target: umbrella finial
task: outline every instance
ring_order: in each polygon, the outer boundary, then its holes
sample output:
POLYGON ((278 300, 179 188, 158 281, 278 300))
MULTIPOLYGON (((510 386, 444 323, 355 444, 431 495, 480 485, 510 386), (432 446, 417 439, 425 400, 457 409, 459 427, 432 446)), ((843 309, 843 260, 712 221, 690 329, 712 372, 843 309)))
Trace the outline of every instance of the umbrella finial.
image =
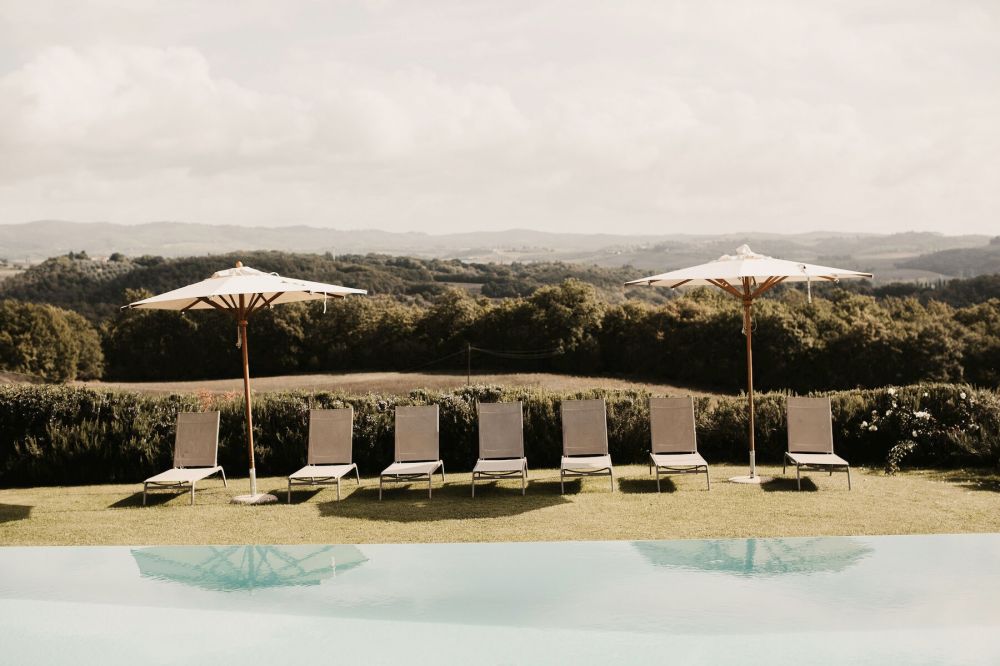
POLYGON ((235 267, 237 268, 241 268, 243 267, 243 263, 241 261, 237 260, 235 263, 235 267))

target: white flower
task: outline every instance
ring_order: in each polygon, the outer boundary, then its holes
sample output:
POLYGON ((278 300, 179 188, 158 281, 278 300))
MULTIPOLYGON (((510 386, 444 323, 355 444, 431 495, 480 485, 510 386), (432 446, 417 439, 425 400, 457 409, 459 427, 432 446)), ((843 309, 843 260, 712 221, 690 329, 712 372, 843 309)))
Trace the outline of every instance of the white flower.
POLYGON ((868 426, 868 421, 862 421, 861 426, 861 428, 864 428, 868 426))
POLYGON ((892 387, 891 387, 887 389, 887 393, 891 396, 894 396, 896 393, 896 389, 892 387))
POLYGON ((874 432, 878 430, 877 426, 874 424, 873 424, 869 426, 868 429, 870 432, 874 432))
POLYGON ((916 430, 913 430, 911 433, 912 437, 915 438, 919 435, 918 434, 916 430))
POLYGON ((965 400, 967 396, 967 394, 963 391, 964 392, 960 392, 960 399, 965 400))
POLYGON ((890 416, 891 415, 893 411, 892 409, 888 409, 885 414, 886 416, 890 416))
POLYGON ((926 391, 922 393, 923 397, 929 397, 929 393, 926 391))
POLYGON ((897 407, 897 403, 898 402, 894 401, 892 403, 892 408, 896 408, 897 407))
POLYGON ((926 411, 914 411, 914 417, 925 420, 928 420, 930 417, 930 413, 926 411))

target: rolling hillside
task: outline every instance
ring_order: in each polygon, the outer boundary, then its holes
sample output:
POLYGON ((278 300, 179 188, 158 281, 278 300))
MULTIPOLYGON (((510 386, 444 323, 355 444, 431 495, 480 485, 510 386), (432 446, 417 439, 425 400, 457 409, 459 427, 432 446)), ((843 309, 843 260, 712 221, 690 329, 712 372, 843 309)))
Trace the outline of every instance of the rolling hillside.
POLYGON ((473 263, 564 262, 614 268, 632 266, 644 271, 660 271, 711 260, 747 242, 758 252, 810 262, 827 263, 876 273, 876 283, 904 280, 932 280, 967 274, 936 269, 956 270, 951 262, 921 263, 920 258, 933 253, 964 251, 976 252, 988 248, 989 236, 956 236, 928 233, 907 233, 887 235, 816 232, 790 235, 750 233, 707 236, 692 234, 630 235, 554 233, 515 229, 504 231, 432 235, 420 232, 397 233, 374 230, 347 230, 300 226, 270 228, 160 222, 134 225, 40 221, 23 224, 0 225, 0 259, 34 262, 70 252, 87 251, 91 256, 104 257, 117 253, 135 257, 145 255, 172 257, 268 250, 288 252, 330 253, 336 255, 379 253, 431 259, 455 259, 473 263))

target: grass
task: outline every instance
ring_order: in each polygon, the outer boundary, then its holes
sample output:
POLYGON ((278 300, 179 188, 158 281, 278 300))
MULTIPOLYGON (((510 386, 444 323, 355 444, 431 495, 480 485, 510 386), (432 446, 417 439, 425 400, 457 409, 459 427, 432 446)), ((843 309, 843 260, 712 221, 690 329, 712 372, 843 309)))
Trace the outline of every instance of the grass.
MULTIPOLYGON (((158 493, 148 507, 142 507, 139 484, 0 489, 0 545, 209 544, 234 543, 350 543, 648 539, 985 532, 1000 532, 1000 475, 972 470, 907 472, 891 478, 878 471, 855 470, 853 491, 847 492, 845 475, 808 474, 799 493, 793 477, 779 478, 761 488, 724 482, 727 477, 746 473, 745 467, 716 465, 712 467, 713 488, 706 492, 703 476, 679 476, 663 483, 664 493, 658 494, 645 466, 618 467, 618 491, 611 494, 607 477, 567 482, 567 493, 560 496, 557 470, 533 470, 527 495, 522 497, 516 481, 483 487, 474 500, 469 497, 469 474, 451 474, 443 487, 435 480, 434 498, 428 501, 425 484, 391 489, 381 503, 377 498, 377 479, 363 478, 361 487, 345 482, 342 502, 337 502, 333 488, 296 491, 291 506, 284 504, 284 478, 260 479, 260 488, 279 494, 281 505, 246 507, 228 504, 229 497, 246 491, 246 480, 231 480, 228 490, 215 478, 202 482, 192 508, 185 493, 158 493)), ((763 474, 780 474, 780 468, 761 467, 763 474)))
MULTIPOLYGON (((259 392, 296 390, 311 391, 341 391, 355 393, 371 392, 405 394, 415 389, 450 390, 467 385, 466 373, 374 372, 358 373, 295 375, 252 378, 252 387, 259 392)), ((610 389, 647 389, 657 394, 713 395, 705 391, 664 384, 618 378, 566 375, 550 373, 506 373, 490 374, 472 373, 471 383, 523 387, 536 387, 556 391, 585 391, 598 386, 610 389)), ((241 377, 232 379, 162 382, 82 382, 88 386, 151 393, 237 393, 243 390, 241 377)))

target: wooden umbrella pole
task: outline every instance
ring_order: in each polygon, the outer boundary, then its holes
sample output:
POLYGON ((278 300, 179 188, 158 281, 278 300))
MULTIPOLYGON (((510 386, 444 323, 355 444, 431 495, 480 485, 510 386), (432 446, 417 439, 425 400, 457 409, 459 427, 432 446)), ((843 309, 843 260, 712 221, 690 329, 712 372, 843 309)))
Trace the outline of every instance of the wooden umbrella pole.
POLYGON ((245 306, 245 297, 240 295, 239 300, 238 321, 241 349, 244 389, 245 403, 245 415, 249 461, 249 471, 251 486, 251 495, 257 495, 254 453, 252 410, 248 356, 247 325, 247 312, 245 306))
POLYGON ((744 330, 746 342, 747 383, 748 405, 748 423, 750 466, 750 477, 755 478, 755 421, 752 350, 752 306, 753 300, 750 288, 750 282, 749 278, 744 278, 743 308, 744 312, 744 330))

